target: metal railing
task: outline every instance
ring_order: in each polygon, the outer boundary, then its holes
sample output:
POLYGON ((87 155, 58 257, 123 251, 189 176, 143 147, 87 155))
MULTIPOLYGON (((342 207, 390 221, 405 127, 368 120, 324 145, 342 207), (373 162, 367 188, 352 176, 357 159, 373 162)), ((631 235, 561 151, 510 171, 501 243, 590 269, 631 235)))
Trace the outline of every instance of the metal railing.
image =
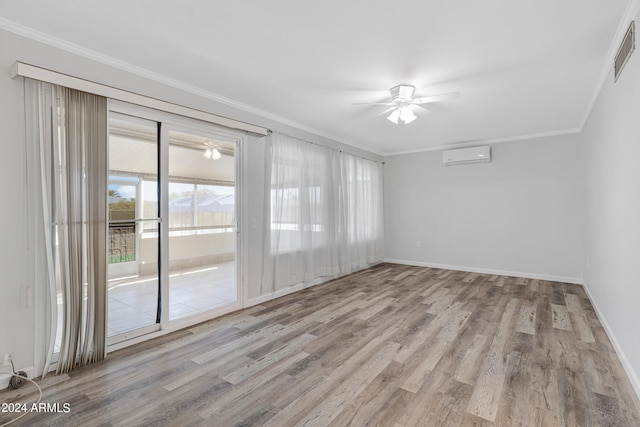
POLYGON ((108 230, 108 256, 109 264, 135 261, 136 257, 136 226, 135 222, 123 223, 118 222, 117 224, 110 224, 108 230))

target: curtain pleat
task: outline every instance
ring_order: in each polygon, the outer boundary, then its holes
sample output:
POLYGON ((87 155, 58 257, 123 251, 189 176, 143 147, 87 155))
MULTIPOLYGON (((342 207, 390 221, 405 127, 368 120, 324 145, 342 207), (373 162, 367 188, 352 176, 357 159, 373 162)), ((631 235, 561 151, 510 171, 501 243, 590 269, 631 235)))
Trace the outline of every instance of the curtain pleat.
POLYGON ((266 161, 265 192, 265 239, 261 293, 265 294, 296 285, 351 272, 383 260, 382 165, 376 162, 275 133, 269 136, 269 150, 266 161))
POLYGON ((60 245, 61 260, 68 262, 63 270, 68 272, 68 278, 62 282, 64 315, 63 337, 57 371, 62 372, 103 359, 106 351, 106 303, 107 267, 106 263, 107 167, 107 103, 105 98, 71 89, 65 89, 64 139, 60 141, 60 167, 61 209, 57 222, 67 227, 66 248, 60 245))
MULTIPOLYGON (((67 372, 75 367, 102 360, 106 354, 107 236, 107 100, 103 97, 39 82, 31 84, 37 84, 38 109, 37 114, 40 119, 39 141, 33 141, 39 146, 41 174, 50 174, 50 182, 43 178, 42 184, 45 229, 51 233, 50 242, 47 246, 49 265, 49 286, 55 289, 55 298, 51 298, 51 309, 54 314, 60 300, 61 312, 51 327, 60 331, 57 373, 67 372), (42 107, 47 103, 48 109, 42 107)), ((51 344, 45 368, 46 373, 54 350, 51 344)))

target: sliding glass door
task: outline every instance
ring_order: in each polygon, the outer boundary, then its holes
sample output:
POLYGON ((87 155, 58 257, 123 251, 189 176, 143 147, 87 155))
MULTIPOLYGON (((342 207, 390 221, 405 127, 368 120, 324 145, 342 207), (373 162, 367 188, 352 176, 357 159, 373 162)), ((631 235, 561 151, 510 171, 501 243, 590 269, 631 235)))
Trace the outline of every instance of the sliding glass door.
POLYGON ((237 282, 237 244, 240 239, 236 225, 238 188, 236 174, 241 137, 204 123, 122 107, 111 112, 109 135, 109 244, 108 331, 109 343, 113 344, 163 329, 173 329, 202 321, 241 307, 237 282))
POLYGON ((175 320, 208 312, 238 302, 236 280, 236 239, 235 220, 236 216, 235 155, 235 143, 216 139, 203 133, 173 129, 168 131, 169 143, 168 215, 169 279, 169 320, 175 320))
POLYGON ((156 122, 134 117, 112 113, 109 122, 109 177, 108 200, 109 212, 108 237, 108 336, 119 336, 125 340, 133 335, 159 329, 160 270, 159 259, 160 248, 159 227, 161 220, 158 200, 159 180, 158 162, 159 156, 159 143, 158 126, 156 122))

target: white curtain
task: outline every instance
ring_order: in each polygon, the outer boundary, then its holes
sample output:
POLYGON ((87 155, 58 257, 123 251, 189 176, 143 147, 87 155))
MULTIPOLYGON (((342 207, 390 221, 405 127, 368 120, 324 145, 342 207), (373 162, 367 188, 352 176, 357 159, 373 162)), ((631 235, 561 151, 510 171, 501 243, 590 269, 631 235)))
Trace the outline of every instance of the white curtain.
POLYGON ((269 151, 267 157, 265 183, 265 227, 267 234, 265 240, 262 294, 296 285, 348 273, 381 261, 383 256, 382 167, 379 163, 279 134, 273 133, 268 137, 269 151))
POLYGON ((43 217, 48 265, 47 281, 50 288, 51 337, 44 372, 48 370, 56 344, 58 355, 57 373, 66 372, 75 367, 103 359, 106 353, 106 254, 107 172, 107 98, 27 79, 25 85, 27 121, 37 123, 38 131, 28 133, 29 142, 38 148, 41 181, 39 187, 42 198, 43 217))
POLYGON ((338 229, 336 250, 339 256, 340 272, 350 272, 381 261, 384 255, 383 192, 383 167, 381 163, 361 158, 341 152, 333 152, 333 175, 339 177, 336 187, 338 191, 336 203, 339 228, 338 229))

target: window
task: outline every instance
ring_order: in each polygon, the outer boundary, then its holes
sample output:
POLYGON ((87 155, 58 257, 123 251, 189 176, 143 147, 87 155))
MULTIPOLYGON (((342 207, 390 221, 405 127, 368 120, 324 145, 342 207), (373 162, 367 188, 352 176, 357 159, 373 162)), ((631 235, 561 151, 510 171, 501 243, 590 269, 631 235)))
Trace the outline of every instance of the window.
MULTIPOLYGON (((209 184, 169 181, 169 225, 170 235, 204 234, 209 233, 230 231, 235 217, 235 187, 232 183, 228 185, 216 184, 209 184)), ((143 178, 141 186, 143 218, 150 218, 155 217, 157 209, 157 197, 155 181, 146 182, 143 178)), ((157 232, 157 223, 145 223, 143 232, 157 232)))
POLYGON ((235 200, 234 187, 226 186, 197 184, 195 188, 196 201, 195 218, 196 227, 228 227, 233 223, 235 208, 235 200))
POLYGON ((136 195, 139 179, 131 177, 126 177, 110 176, 108 190, 109 223, 108 234, 108 263, 111 264, 128 262, 132 262, 136 260, 136 195))
POLYGON ((322 199, 330 192, 327 187, 331 185, 330 175, 331 171, 329 153, 324 147, 315 146, 299 147, 295 144, 283 147, 273 158, 273 166, 270 209, 271 229, 278 232, 277 248, 272 247, 273 251, 286 252, 297 251, 307 244, 313 247, 319 247, 327 244, 327 236, 324 231, 331 232, 332 228, 327 222, 330 217, 329 212, 331 206, 322 199))
POLYGON ((169 182, 169 230, 194 230, 205 231, 202 229, 231 228, 235 214, 235 200, 234 187, 193 183, 183 183, 169 182))
POLYGON ((169 182, 169 229, 184 228, 195 227, 195 214, 196 210, 195 195, 195 185, 182 183, 169 182))
POLYGON ((271 249, 265 256, 262 290, 266 292, 329 276, 348 273, 383 259, 382 174, 382 164, 282 135, 271 134, 270 175, 267 180, 267 191, 270 196, 270 232, 268 237, 271 249))

